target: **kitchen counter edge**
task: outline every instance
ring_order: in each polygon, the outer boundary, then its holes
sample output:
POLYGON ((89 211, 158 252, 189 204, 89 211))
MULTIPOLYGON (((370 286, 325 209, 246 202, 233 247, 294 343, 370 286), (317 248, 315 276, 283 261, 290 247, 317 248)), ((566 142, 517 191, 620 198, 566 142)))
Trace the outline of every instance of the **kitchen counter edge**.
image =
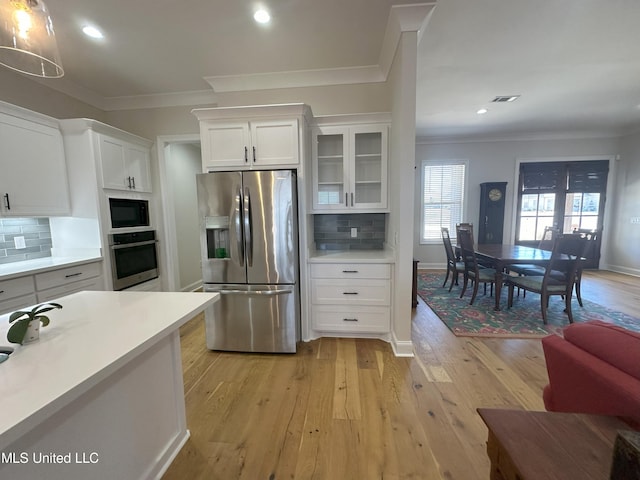
POLYGON ((326 250, 322 251, 318 250, 310 251, 308 258, 308 263, 342 263, 347 262, 370 263, 384 263, 395 264, 395 251, 390 249, 382 250, 326 250))
POLYGON ((49 257, 5 264, 0 265, 0 281, 9 280, 15 278, 32 275, 62 268, 103 261, 103 256, 95 256, 53 257, 49 257))

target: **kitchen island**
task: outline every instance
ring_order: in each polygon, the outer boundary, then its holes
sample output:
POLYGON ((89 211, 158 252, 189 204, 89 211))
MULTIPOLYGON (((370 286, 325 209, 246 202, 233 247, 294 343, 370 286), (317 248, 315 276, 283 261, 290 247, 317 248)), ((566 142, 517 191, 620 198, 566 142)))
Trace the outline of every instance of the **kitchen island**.
MULTIPOLYGON (((160 478, 189 435, 186 425, 179 332, 179 327, 216 301, 219 295, 208 293, 149 292, 99 292, 85 291, 60 298, 63 309, 50 312, 51 325, 41 329, 39 341, 26 345, 16 345, 9 359, 0 365, 0 478, 25 479, 126 479, 160 478)), ((7 345, 8 314, 0 317, 0 340, 7 345)))

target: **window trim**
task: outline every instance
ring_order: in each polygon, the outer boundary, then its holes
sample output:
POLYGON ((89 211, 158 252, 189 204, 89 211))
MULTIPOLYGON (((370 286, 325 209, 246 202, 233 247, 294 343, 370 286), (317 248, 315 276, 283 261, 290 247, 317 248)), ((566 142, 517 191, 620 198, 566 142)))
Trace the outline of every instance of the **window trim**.
MULTIPOLYGON (((465 176, 463 188, 463 198, 461 206, 461 217, 460 222, 466 222, 468 194, 469 176, 469 159, 448 159, 446 160, 422 160, 421 165, 420 177, 419 202, 420 221, 419 242, 420 245, 430 245, 441 244, 442 238, 426 239, 423 238, 424 226, 424 200, 425 166, 460 165, 464 165, 465 171, 465 176)), ((450 232, 453 241, 455 238, 455 232, 450 232)))

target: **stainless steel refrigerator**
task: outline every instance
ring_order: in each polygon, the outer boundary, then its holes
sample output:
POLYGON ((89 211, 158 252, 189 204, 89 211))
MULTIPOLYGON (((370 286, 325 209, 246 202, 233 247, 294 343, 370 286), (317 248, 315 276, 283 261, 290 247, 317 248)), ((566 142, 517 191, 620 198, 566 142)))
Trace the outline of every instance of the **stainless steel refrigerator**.
POLYGON ((205 316, 207 348, 214 350, 253 352, 295 352, 299 333, 299 284, 296 177, 295 171, 285 170, 218 172, 197 175, 197 188, 201 234, 203 283, 205 292, 220 292, 220 299, 205 316))

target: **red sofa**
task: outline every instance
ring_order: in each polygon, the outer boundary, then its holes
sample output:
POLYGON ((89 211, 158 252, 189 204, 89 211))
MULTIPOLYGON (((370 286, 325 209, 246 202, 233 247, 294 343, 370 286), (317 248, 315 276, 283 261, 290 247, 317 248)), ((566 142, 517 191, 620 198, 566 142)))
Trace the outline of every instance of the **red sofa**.
POLYGON ((574 323, 564 329, 563 336, 551 335, 541 339, 546 361, 549 381, 543 392, 544 405, 548 411, 598 414, 619 417, 633 428, 640 430, 640 334, 602 321, 591 321, 583 323, 574 323))

